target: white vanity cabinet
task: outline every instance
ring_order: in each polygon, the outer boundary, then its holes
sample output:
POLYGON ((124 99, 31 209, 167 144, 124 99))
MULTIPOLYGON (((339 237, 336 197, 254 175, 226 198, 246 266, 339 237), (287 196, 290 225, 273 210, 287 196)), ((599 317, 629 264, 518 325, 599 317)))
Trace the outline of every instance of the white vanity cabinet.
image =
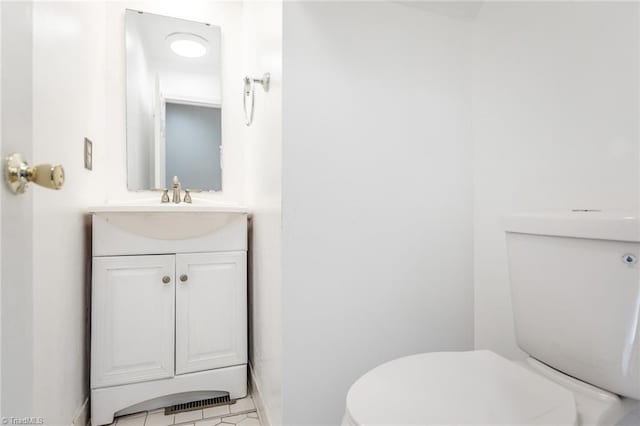
POLYGON ((246 252, 227 252, 225 253, 206 253, 176 255, 176 275, 178 279, 176 284, 175 367, 176 375, 240 364, 247 363, 246 252))
POLYGON ((92 423, 98 425, 111 423, 114 414, 125 414, 220 396, 228 392, 230 399, 243 398, 247 391, 247 287, 246 283, 247 215, 242 212, 200 213, 179 212, 94 212, 93 221, 91 367, 92 423))
POLYGON ((157 256, 133 256, 97 257, 93 259, 92 314, 92 348, 91 381, 93 387, 109 386, 170 377, 174 375, 174 339, 175 295, 173 280, 175 268, 174 261, 175 256, 169 255, 157 256), (167 277, 171 277, 171 281, 163 282, 167 277))

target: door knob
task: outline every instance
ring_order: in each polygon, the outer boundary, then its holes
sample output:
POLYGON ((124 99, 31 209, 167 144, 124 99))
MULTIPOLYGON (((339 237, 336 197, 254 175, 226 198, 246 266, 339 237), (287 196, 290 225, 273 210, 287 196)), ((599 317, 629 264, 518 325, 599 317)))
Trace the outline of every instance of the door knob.
POLYGON ((171 278, 168 276, 163 276, 162 281, 165 284, 169 284, 171 282, 171 278))
POLYGON ((43 164, 30 167, 20 154, 15 153, 6 158, 4 172, 6 181, 11 191, 15 194, 21 194, 26 191, 28 182, 32 182, 46 188, 58 190, 64 185, 64 168, 60 165, 43 164))
POLYGON ((184 274, 180 275, 180 281, 182 282, 186 282, 188 279, 188 275, 184 274))

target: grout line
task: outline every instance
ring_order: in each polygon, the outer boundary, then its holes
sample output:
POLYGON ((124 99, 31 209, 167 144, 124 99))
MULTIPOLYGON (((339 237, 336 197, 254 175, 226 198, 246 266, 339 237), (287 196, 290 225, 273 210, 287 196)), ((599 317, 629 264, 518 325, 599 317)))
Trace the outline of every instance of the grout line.
POLYGON ((177 423, 174 423, 173 426, 188 425, 194 424, 198 422, 206 420, 219 419, 223 420, 224 418, 233 417, 239 415, 247 414, 252 413, 258 411, 256 409, 252 409, 250 410, 246 410, 235 413, 220 415, 222 416, 207 417, 205 418, 203 412, 203 418, 198 420, 194 420, 177 423))

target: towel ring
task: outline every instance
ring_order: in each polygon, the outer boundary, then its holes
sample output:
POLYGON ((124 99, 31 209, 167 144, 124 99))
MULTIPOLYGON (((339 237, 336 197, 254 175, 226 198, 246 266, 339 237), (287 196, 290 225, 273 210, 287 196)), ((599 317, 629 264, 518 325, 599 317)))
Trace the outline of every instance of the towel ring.
POLYGON ((255 103, 255 87, 256 83, 260 84, 265 92, 269 92, 270 82, 270 73, 265 73, 261 79, 253 78, 248 76, 244 77, 243 100, 243 106, 245 117, 245 122, 246 126, 250 126, 253 122, 255 103), (247 102, 247 98, 250 98, 250 106, 248 111, 247 102))

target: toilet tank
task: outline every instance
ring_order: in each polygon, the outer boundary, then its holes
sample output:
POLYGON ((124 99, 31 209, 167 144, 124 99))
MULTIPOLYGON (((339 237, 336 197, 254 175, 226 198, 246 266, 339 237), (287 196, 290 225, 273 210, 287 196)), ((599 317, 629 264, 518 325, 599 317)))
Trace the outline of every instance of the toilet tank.
POLYGON ((516 338, 520 348, 538 360, 569 375, 614 393, 640 400, 640 271, 638 261, 640 257, 640 223, 635 215, 588 211, 574 211, 562 213, 519 214, 505 218, 506 240, 516 338))

